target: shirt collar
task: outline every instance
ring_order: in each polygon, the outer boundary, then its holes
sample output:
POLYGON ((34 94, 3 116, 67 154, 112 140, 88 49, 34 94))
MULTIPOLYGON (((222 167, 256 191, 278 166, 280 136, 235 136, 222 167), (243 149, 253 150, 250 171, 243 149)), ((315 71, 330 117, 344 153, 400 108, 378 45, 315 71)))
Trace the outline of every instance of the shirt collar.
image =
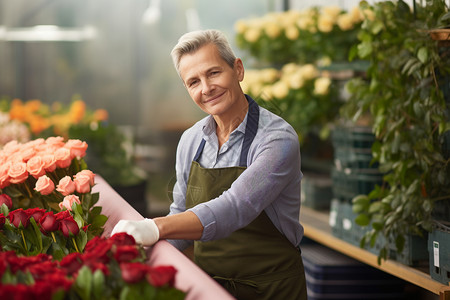
MULTIPOLYGON (((216 123, 212 115, 209 115, 206 119, 204 125, 202 129, 203 133, 205 136, 209 136, 213 134, 215 135, 216 133, 216 123)), ((244 134, 245 134, 246 125, 248 116, 248 111, 244 119, 239 125, 231 134, 232 135, 236 132, 240 132, 244 134)))

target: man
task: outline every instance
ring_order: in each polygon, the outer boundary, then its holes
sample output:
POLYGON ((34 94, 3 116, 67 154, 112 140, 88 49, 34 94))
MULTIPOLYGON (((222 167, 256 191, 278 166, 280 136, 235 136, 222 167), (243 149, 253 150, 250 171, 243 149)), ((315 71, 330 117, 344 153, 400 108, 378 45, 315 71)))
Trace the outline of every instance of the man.
POLYGON ((299 222, 301 170, 298 136, 289 124, 279 117, 258 106, 255 101, 243 93, 240 84, 244 77, 244 67, 241 59, 235 57, 224 35, 215 29, 188 33, 181 37, 171 54, 178 73, 191 98, 208 115, 183 133, 178 146, 176 168, 177 181, 174 187, 174 199, 168 216, 140 221, 120 221, 112 233, 123 231, 131 233, 140 244, 151 245, 161 239, 167 239, 181 251, 194 242, 194 259, 197 264, 220 283, 238 299, 306 299, 306 286, 301 255, 298 247, 303 235, 303 229, 299 222))

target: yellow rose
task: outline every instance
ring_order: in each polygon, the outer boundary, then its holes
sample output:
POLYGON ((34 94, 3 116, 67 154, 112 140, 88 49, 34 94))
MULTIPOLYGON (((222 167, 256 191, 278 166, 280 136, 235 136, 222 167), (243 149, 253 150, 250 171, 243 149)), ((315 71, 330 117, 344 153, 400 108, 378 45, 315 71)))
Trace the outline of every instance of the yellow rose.
POLYGON ((290 88, 295 89, 299 89, 303 87, 304 83, 304 79, 301 72, 296 72, 290 76, 289 84, 290 88))
POLYGON ((268 37, 272 39, 273 39, 277 38, 280 34, 281 33, 281 29, 279 25, 275 22, 274 21, 270 21, 265 23, 264 30, 268 37))
POLYGON ((351 17, 354 24, 361 22, 363 20, 363 16, 359 7, 357 5, 355 8, 354 6, 350 12, 351 17))
POLYGON ((353 23, 353 19, 351 15, 349 14, 340 14, 337 19, 337 23, 340 29, 344 31, 346 31, 352 29, 354 24, 353 23))
POLYGON ((322 8, 321 14, 325 15, 331 18, 332 19, 336 19, 337 17, 341 12, 342 11, 340 7, 336 6, 327 6, 322 8))
POLYGON ((331 81, 330 78, 325 77, 321 77, 317 79, 316 79, 314 83, 314 94, 319 95, 324 95, 328 94, 329 90, 329 86, 331 85, 331 81))
POLYGON ((273 96, 279 99, 283 99, 288 95, 289 91, 289 86, 283 81, 279 81, 272 85, 272 92, 273 96))
POLYGON ((259 28, 251 27, 244 33, 244 39, 249 42, 252 43, 256 42, 260 37, 260 35, 261 33, 259 28))
POLYGON ((260 94, 262 99, 266 101, 268 101, 272 100, 273 95, 272 94, 272 87, 269 85, 265 86, 261 89, 261 94, 260 94))
POLYGON ((319 71, 318 70, 313 64, 306 64, 302 66, 301 66, 300 70, 299 70, 302 76, 305 80, 310 80, 315 78, 319 75, 319 71))
POLYGON ((246 31, 248 27, 246 22, 242 20, 238 20, 235 24, 234 26, 235 30, 238 34, 242 34, 246 31))
POLYGON ((319 31, 326 33, 332 31, 334 25, 334 21, 335 21, 331 16, 327 15, 321 15, 318 20, 318 27, 319 31))
POLYGON ((364 9, 363 12, 364 18, 370 21, 374 21, 375 19, 375 12, 374 14, 373 10, 369 9, 364 9))
POLYGON ((298 71, 299 67, 300 66, 295 63, 288 63, 283 66, 281 70, 283 74, 292 74, 298 71))
POLYGON ((285 30, 285 34, 288 39, 293 41, 297 39, 298 39, 299 35, 299 31, 296 27, 292 25, 292 26, 287 27, 285 30))
POLYGON ((261 81, 265 83, 271 83, 278 79, 279 77, 279 73, 277 69, 273 68, 268 68, 261 70, 261 81))

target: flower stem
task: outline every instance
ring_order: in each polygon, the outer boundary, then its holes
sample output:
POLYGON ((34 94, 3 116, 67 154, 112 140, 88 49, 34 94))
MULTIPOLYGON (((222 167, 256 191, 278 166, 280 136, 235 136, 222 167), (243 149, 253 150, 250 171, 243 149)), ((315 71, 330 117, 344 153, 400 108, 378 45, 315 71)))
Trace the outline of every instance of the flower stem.
POLYGON ((54 233, 55 232, 51 232, 52 237, 54 242, 56 243, 56 239, 54 233))
POLYGON ((26 241, 24 235, 23 230, 20 230, 21 234, 24 244, 25 249, 28 254, 28 249, 26 241))
POLYGON ((78 248, 74 238, 72 238, 72 239, 76 252, 80 253, 79 249, 78 248))
POLYGON ((32 193, 29 188, 27 184, 25 183, 24 185, 26 190, 28 194, 29 199, 33 198, 32 197, 32 193))

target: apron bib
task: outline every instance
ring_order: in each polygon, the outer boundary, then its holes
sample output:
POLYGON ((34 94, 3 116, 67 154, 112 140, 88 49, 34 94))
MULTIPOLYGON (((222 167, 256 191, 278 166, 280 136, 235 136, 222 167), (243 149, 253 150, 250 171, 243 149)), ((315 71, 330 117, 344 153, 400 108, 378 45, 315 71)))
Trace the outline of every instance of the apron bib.
MULTIPOLYGON (((196 264, 211 276, 233 295, 238 299, 295 299, 306 300, 306 285, 301 253, 291 242, 278 231, 264 211, 258 217, 245 227, 234 232, 226 238, 206 242, 194 241, 194 260, 196 264)), ((248 151, 258 128, 259 112, 259 106, 251 99, 249 99, 249 110, 245 134, 240 159, 240 165, 235 167, 217 168, 210 169, 201 167, 198 161, 205 145, 204 139, 200 144, 191 166, 186 195, 186 207, 191 208, 196 205, 217 197, 227 190, 240 174, 245 171, 248 151)))

